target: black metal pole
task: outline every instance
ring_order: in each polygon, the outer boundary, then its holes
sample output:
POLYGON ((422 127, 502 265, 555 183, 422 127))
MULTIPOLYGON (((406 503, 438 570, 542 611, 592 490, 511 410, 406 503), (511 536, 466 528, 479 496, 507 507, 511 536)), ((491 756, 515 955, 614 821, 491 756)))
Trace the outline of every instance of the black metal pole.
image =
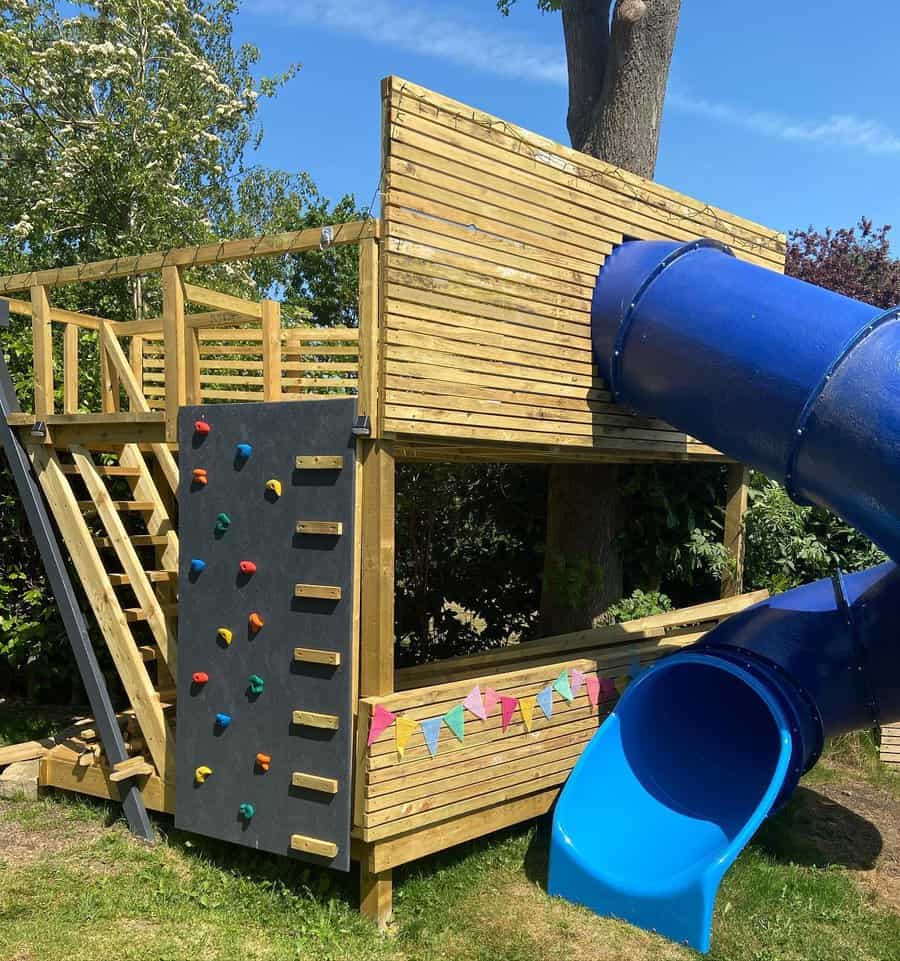
MULTIPOLYGON (((34 536, 74 654, 107 758, 112 765, 127 760, 128 756, 106 685, 90 640, 88 629, 62 556, 53 526, 27 454, 7 421, 10 414, 21 411, 4 356, 0 349, 0 444, 3 448, 34 536)), ((132 778, 119 784, 125 814, 131 831, 140 838, 152 843, 154 838, 152 826, 140 790, 132 778)), ((7 328, 9 321, 8 302, 0 299, 0 328, 7 328)))

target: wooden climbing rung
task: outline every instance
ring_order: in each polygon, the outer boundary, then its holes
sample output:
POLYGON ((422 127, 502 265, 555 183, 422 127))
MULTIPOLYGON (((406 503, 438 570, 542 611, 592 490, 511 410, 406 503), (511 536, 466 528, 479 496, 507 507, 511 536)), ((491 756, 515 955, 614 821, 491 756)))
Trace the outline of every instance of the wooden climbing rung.
POLYGON ((327 665, 332 666, 339 666, 341 662, 340 652, 325 650, 319 650, 300 647, 295 647, 293 656, 294 661, 301 662, 327 665))
POLYGON ((340 536, 343 532, 343 527, 342 522, 332 521, 322 521, 300 520, 296 526, 296 533, 301 534, 333 535, 340 536))
POLYGON ((300 598, 307 598, 331 600, 340 600, 342 595, 341 587, 337 586, 306 584, 295 584, 295 597, 300 598))
MULTIPOLYGON (((99 476, 108 477, 124 477, 137 478, 141 476, 141 472, 139 468, 120 465, 95 465, 96 472, 99 476)), ((62 472, 68 475, 79 475, 79 471, 77 465, 72 464, 62 465, 62 472)))
MULTIPOLYGON (((173 571, 157 570, 143 572, 151 583, 162 583, 177 580, 177 572, 173 571)), ((113 586, 126 586, 131 584, 131 579, 129 575, 122 573, 109 573, 108 575, 110 582, 113 586)))
MULTIPOLYGON (((136 501, 115 500, 111 502, 114 509, 120 512, 151 512, 156 509, 156 504, 152 501, 136 501)), ((92 501, 78 501, 77 503, 80 510, 84 513, 94 513, 98 510, 96 504, 92 501)))
POLYGON ((293 772, 292 777, 292 787, 306 789, 334 795, 338 793, 338 783, 337 779, 319 776, 301 772, 293 772))
POLYGON ((339 455, 297 455, 295 461, 295 469, 300 470, 312 469, 331 470, 339 470, 343 468, 343 456, 339 455))
POLYGON ((301 710, 296 710, 292 712, 292 721, 294 725, 313 727, 331 730, 338 730, 339 726, 339 717, 335 715, 325 714, 301 710))
POLYGON ((158 652, 155 647, 148 645, 140 645, 139 648, 143 661, 148 662, 155 661, 158 657, 158 652))
MULTIPOLYGON (((135 547, 165 547, 169 545, 171 539, 166 535, 159 535, 139 534, 129 536, 130 543, 135 547)), ((111 538, 105 537, 94 537, 95 546, 99 549, 109 549, 114 547, 111 538)))
POLYGON ((338 848, 335 843, 323 840, 295 834, 291 836, 291 846, 292 850, 324 857, 329 858, 333 858, 337 856, 338 848))
MULTIPOLYGON (((139 608, 125 608, 123 612, 128 623, 140 622, 148 620, 149 612, 139 608)), ((165 604, 161 605, 164 614, 171 616, 177 616, 178 610, 178 605, 174 603, 172 604, 165 604)))

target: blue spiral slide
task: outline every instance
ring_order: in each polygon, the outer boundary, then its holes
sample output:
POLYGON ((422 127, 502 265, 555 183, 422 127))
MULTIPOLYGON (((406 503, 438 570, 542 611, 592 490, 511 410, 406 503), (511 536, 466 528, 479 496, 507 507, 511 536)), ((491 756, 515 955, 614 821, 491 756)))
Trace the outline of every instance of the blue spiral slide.
MULTIPOLYGON (((557 801, 553 822, 548 885, 550 892, 704 951, 709 949, 715 897, 722 877, 765 818, 787 801, 802 775, 816 763, 826 737, 900 719, 900 571, 890 562, 863 572, 816 582, 769 599, 731 618, 693 647, 658 661, 634 680, 581 756, 557 801)), ((743 262, 713 240, 686 243, 633 241, 616 249, 600 272, 591 309, 595 358, 617 401, 645 415, 655 416, 783 482, 796 501, 830 508, 877 543, 895 561, 900 560, 900 307, 886 311, 743 262)))

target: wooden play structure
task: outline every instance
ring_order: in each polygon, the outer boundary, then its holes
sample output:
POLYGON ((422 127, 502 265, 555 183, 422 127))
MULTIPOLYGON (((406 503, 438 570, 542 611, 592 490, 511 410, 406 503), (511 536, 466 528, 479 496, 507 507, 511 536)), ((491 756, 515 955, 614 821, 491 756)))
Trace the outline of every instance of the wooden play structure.
MULTIPOLYGON (((40 756, 43 785, 176 812, 176 703, 189 695, 179 679, 179 605, 184 603, 190 558, 179 558, 179 411, 234 402, 283 403, 271 417, 290 457, 335 457, 335 450, 304 451, 288 429, 293 410, 356 397, 355 455, 343 462, 356 475, 352 575, 338 602, 350 610, 347 658, 340 661, 313 636, 284 638, 285 674, 295 661, 334 668, 351 684, 351 716, 338 720, 348 730, 350 784, 330 772, 293 770, 294 788, 350 795, 350 836, 323 837, 279 823, 285 849, 323 864, 350 855, 361 867, 363 912, 384 923, 391 911, 391 869, 409 861, 547 812, 582 749, 616 701, 609 687, 594 704, 586 687, 556 703, 552 717, 527 724, 518 714, 506 726, 497 709, 486 720, 468 719, 465 739, 442 727, 434 756, 419 734, 400 753, 390 732, 368 744, 371 717, 380 709, 415 723, 440 716, 464 700, 475 685, 507 698, 528 696, 569 672, 613 678, 700 638, 709 628, 763 596, 741 593, 742 522, 747 496, 745 469, 731 464, 725 538, 734 560, 722 598, 677 612, 394 671, 394 471, 400 461, 659 462, 724 460, 718 452, 658 421, 644 419, 614 404, 594 371, 589 308, 598 270, 614 247, 630 239, 714 239, 728 244, 739 257, 781 272, 786 248, 783 236, 393 76, 383 83, 383 178, 381 217, 275 236, 235 240, 0 278, 0 292, 13 313, 32 317, 35 385, 32 412, 8 409, 6 419, 24 452, 104 638, 131 706, 105 736, 98 718, 86 720, 51 746, 20 746, 15 757, 40 756), (196 276, 204 267, 350 244, 359 246, 359 327, 317 328, 315 318, 283 319, 277 301, 254 302, 204 286, 196 276), (54 293, 65 285, 159 274, 164 298, 160 317, 118 321, 53 307, 54 293), (87 341, 97 352, 103 409, 89 412, 77 389, 87 341)), ((270 701, 265 710, 286 712, 285 725, 303 705, 270 701)), ((339 523, 314 515, 304 523, 339 523)), ((335 526, 307 532, 339 535, 335 526)))

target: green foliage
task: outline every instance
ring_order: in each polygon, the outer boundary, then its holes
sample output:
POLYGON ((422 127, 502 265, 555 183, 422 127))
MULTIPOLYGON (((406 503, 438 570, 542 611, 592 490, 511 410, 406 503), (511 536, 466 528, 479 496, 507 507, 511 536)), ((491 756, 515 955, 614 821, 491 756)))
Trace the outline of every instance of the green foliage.
POLYGON ((508 640, 527 635, 536 623, 546 493, 546 473, 542 468, 496 464, 484 465, 400 464, 397 476, 397 635, 400 640, 399 663, 412 663, 500 646, 508 640))
MULTIPOLYGON (((561 10, 562 0, 537 0, 537 7, 543 12, 549 12, 561 10)), ((518 0, 497 0, 497 8, 502 15, 509 16, 512 7, 518 0)))
POLYGON ((610 606, 601 618, 603 623, 616 623, 663 613, 672 610, 672 601, 668 596, 658 591, 652 591, 646 592, 637 588, 630 596, 610 606))
POLYGON ((837 567, 849 572, 862 569, 885 560, 884 555, 865 537, 828 511, 794 504, 782 486, 754 472, 750 494, 750 505, 746 519, 747 549, 745 582, 749 588, 764 588, 778 592, 833 574, 837 567))

